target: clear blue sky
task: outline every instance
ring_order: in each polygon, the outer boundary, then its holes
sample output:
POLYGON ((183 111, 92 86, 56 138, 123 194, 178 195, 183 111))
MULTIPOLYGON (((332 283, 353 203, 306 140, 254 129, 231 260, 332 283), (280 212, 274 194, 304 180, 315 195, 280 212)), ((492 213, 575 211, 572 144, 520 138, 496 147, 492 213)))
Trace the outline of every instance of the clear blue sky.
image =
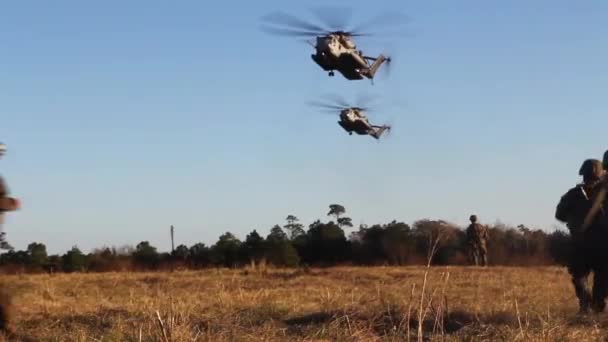
POLYGON ((394 59, 389 77, 380 76, 373 87, 368 81, 350 82, 338 76, 331 78, 311 61, 312 47, 291 38, 269 36, 258 29, 260 17, 274 10, 284 10, 306 18, 314 18, 306 9, 326 1, 302 3, 281 1, 156 1, 20 1, 0 3, 0 140, 8 144, 10 153, 0 162, 0 172, 25 208, 8 217, 4 228, 15 248, 25 248, 30 241, 46 242, 51 252, 63 252, 75 244, 85 251, 97 246, 135 244, 143 239, 167 251, 169 225, 175 225, 177 243, 213 242, 226 230, 242 238, 253 229, 266 234, 274 223, 283 223, 287 214, 296 214, 306 225, 318 218, 324 219, 330 203, 342 203, 355 224, 401 220, 410 223, 419 218, 442 218, 462 225, 473 212, 486 222, 522 223, 549 230, 555 228, 554 209, 560 195, 579 180, 577 170, 584 157, 600 157, 607 147, 605 137, 608 79, 608 1, 398 1, 336 1, 354 6, 354 23, 390 9, 409 15, 408 36, 391 38, 387 43, 367 38, 358 44, 367 53, 389 52, 394 59), (383 141, 344 133, 333 118, 306 105, 306 101, 332 91, 350 99, 363 92, 378 96, 379 109, 370 119, 395 125, 391 135, 383 141))

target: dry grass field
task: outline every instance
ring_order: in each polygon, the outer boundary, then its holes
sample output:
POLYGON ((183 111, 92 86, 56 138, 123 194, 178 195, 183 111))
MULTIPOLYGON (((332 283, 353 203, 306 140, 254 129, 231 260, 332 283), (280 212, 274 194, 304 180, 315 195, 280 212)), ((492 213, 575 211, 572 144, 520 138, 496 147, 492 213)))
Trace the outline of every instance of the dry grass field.
POLYGON ((568 276, 563 268, 499 268, 433 267, 428 270, 424 267, 385 267, 369 268, 339 267, 324 269, 276 270, 272 269, 210 270, 197 272, 76 274, 5 276, 1 281, 13 294, 18 311, 15 315, 18 334, 22 340, 43 341, 375 341, 460 340, 578 341, 605 340, 608 322, 603 315, 576 316, 577 305, 568 276))

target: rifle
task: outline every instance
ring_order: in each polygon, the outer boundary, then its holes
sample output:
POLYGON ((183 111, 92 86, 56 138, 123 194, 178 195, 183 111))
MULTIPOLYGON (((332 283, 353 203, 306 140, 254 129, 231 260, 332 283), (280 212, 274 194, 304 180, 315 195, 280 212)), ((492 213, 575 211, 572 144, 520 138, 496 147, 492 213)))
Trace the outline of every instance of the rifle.
POLYGON ((595 218, 598 212, 603 209, 603 204, 606 198, 608 191, 608 175, 603 175, 599 183, 600 189, 599 191, 593 200, 593 203, 591 208, 585 217, 585 218, 581 227, 581 230, 584 231, 589 227, 595 218))

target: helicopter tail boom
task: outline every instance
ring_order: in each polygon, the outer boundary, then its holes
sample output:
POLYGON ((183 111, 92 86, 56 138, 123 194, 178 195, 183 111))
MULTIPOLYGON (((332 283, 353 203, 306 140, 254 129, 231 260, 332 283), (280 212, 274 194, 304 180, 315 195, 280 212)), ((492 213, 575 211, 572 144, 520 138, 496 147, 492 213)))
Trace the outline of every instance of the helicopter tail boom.
POLYGON ((390 61, 391 60, 383 55, 379 55, 377 58, 367 57, 364 58, 366 59, 375 61, 374 62, 368 69, 361 72, 363 75, 370 79, 373 79, 376 73, 382 64, 388 61, 390 61))
POLYGON ((391 127, 386 125, 382 126, 371 126, 373 127, 373 131, 371 132, 370 133, 371 136, 377 139, 378 139, 382 136, 385 131, 390 131, 391 127))

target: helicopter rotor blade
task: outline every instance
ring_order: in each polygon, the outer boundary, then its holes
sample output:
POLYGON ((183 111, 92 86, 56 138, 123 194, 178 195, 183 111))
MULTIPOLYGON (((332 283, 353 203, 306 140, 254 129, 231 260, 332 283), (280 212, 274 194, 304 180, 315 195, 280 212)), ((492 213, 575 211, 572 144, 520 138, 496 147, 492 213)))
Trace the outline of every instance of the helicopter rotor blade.
POLYGON ((327 109, 335 111, 339 111, 345 109, 344 107, 339 106, 325 103, 317 101, 308 101, 308 104, 319 108, 327 109))
POLYGON ((361 94, 361 93, 357 95, 356 102, 355 102, 357 106, 365 111, 366 111, 370 110, 369 106, 376 98, 376 97, 370 94, 361 94))
POLYGON ((319 34, 325 34, 328 30, 318 25, 313 24, 300 19, 293 16, 289 14, 281 12, 275 12, 270 14, 263 17, 263 20, 269 23, 273 23, 277 25, 282 25, 294 28, 311 32, 315 32, 319 34))
POLYGON ((261 26, 261 30, 267 33, 278 35, 286 36, 303 37, 311 37, 323 35, 324 33, 320 32, 308 31, 299 31, 291 29, 280 28, 276 28, 261 26))
POLYGON ((317 7, 311 10, 321 22, 322 22, 328 27, 336 31, 344 31, 349 22, 352 17, 352 9, 350 8, 335 6, 323 6, 321 7, 317 7))
POLYGON ((386 12, 364 22, 349 30, 352 36, 386 35, 392 32, 382 31, 376 31, 375 33, 371 33, 372 29, 375 27, 379 28, 401 24, 406 21, 407 21, 407 17, 399 13, 393 12, 386 12), (363 32, 369 32, 367 33, 361 33, 363 32))
POLYGON ((363 106, 357 106, 352 108, 358 109, 364 115, 368 116, 368 114, 373 113, 374 113, 374 110, 372 108, 363 106))
POLYGON ((352 37, 366 37, 377 36, 377 34, 369 33, 365 33, 357 32, 359 33, 348 31, 343 33, 346 35, 352 37))
POLYGON ((329 94, 323 95, 323 99, 324 98, 328 101, 336 104, 342 107, 343 108, 349 108, 353 106, 350 104, 341 96, 340 95, 331 93, 332 94, 329 94))

